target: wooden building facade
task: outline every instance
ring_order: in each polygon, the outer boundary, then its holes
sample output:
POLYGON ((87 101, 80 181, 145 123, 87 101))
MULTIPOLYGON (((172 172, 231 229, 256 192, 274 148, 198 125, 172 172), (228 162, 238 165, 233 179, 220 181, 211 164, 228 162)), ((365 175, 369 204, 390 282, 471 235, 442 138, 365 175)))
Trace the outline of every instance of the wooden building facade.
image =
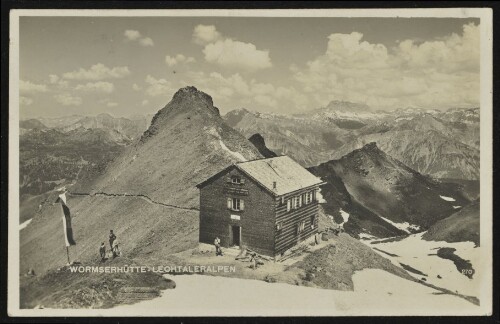
POLYGON ((211 177, 197 186, 200 190, 200 218, 199 241, 203 243, 213 244, 216 237, 220 238, 222 247, 238 246, 245 246, 259 253, 270 256, 275 257, 315 234, 318 229, 318 215, 319 207, 317 199, 317 191, 323 182, 287 156, 274 157, 238 163, 232 165, 211 177))

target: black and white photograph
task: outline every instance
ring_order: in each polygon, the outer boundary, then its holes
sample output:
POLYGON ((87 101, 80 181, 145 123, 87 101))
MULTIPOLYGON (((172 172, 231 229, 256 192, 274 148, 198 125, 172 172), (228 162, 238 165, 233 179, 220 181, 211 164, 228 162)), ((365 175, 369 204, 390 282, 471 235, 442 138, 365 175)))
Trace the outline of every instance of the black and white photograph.
POLYGON ((451 9, 191 10, 14 10, 10 11, 8 283, 8 313, 13 316, 337 316, 492 315, 492 9, 451 9))

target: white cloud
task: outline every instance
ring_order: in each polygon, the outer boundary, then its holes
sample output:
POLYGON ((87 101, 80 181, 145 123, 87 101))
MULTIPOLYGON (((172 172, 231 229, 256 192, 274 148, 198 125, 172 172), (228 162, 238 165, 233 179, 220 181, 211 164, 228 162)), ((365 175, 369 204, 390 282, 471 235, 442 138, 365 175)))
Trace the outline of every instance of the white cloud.
POLYGON ((81 68, 79 70, 65 73, 63 75, 64 79, 75 80, 94 80, 92 81, 107 79, 113 79, 122 78, 131 74, 127 66, 121 66, 110 68, 101 63, 99 63, 92 66, 88 70, 81 68))
POLYGON ((81 97, 74 96, 68 93, 63 93, 54 96, 55 100, 59 103, 65 106, 80 106, 83 102, 81 97))
POLYGON ((141 33, 139 31, 135 30, 125 30, 124 34, 125 38, 126 41, 137 42, 142 46, 154 46, 154 44, 153 40, 149 37, 143 37, 141 33))
POLYGON ((118 103, 114 102, 107 102, 106 106, 109 107, 114 107, 118 106, 118 103))
POLYGON ((214 25, 199 25, 195 27, 193 34, 193 41, 198 44, 204 46, 203 53, 207 62, 214 63, 222 67, 241 69, 251 71, 268 68, 272 66, 268 50, 259 50, 253 43, 247 43, 223 37, 216 29, 214 25))
POLYGON ((142 87, 135 83, 132 85, 132 87, 134 91, 138 91, 142 90, 142 87))
POLYGON ((175 90, 172 86, 172 83, 164 79, 156 79, 150 75, 147 75, 145 81, 148 85, 147 89, 146 87, 146 92, 148 95, 153 97, 162 95, 166 97, 170 96, 175 90))
POLYGON ((30 94, 47 92, 48 90, 47 86, 43 84, 38 84, 27 81, 20 80, 19 83, 19 87, 20 93, 30 94))
POLYGON ((375 108, 395 108, 408 106, 427 107, 449 107, 479 105, 479 25, 464 25, 462 35, 453 34, 438 40, 431 40, 417 43, 412 40, 403 40, 394 48, 387 49, 383 44, 374 44, 363 40, 363 35, 356 32, 348 34, 333 34, 328 37, 327 51, 308 63, 304 67, 290 66, 296 80, 303 85, 304 92, 314 101, 314 105, 326 105, 330 100, 337 99, 358 102, 364 102, 375 108))
POLYGON ((141 37, 141 33, 139 31, 135 30, 126 30, 124 33, 125 38, 131 41, 137 40, 141 37))
POLYGON ((103 81, 99 81, 97 82, 89 82, 85 84, 80 84, 75 87, 75 90, 80 91, 92 92, 111 93, 114 91, 114 86, 112 83, 103 81))
POLYGON ((143 100, 141 104, 143 105, 141 106, 145 106, 149 104, 149 102, 146 98, 145 100, 143 100))
POLYGON ((268 68, 272 66, 268 50, 258 50, 254 44, 231 40, 232 39, 226 39, 224 40, 220 40, 214 43, 207 44, 203 50, 205 58, 208 62, 215 63, 221 66, 231 68, 239 68, 247 70, 256 70, 268 68))
POLYGON ((50 76, 49 74, 49 82, 52 84, 56 84, 60 79, 58 75, 51 74, 50 76))
POLYGON ((202 24, 195 26, 193 33, 193 40, 196 44, 203 45, 217 41, 221 36, 221 34, 217 31, 215 26, 211 25, 200 25, 202 24))
POLYGON ((185 57, 185 56, 181 54, 177 54, 176 56, 171 56, 167 55, 165 58, 165 61, 167 65, 171 67, 177 64, 186 63, 186 64, 195 62, 195 59, 192 57, 185 57))
POLYGON ((275 86, 269 83, 263 83, 254 79, 247 81, 238 73, 227 76, 214 72, 207 74, 200 72, 191 72, 186 75, 191 83, 212 96, 217 102, 234 107, 235 103, 240 107, 265 108, 276 111, 286 112, 300 107, 304 107, 307 103, 307 97, 302 94, 293 87, 275 86))
POLYGON ((150 46, 154 46, 154 43, 152 39, 148 37, 144 38, 143 38, 139 40, 139 43, 140 45, 145 47, 150 46))
POLYGON ((27 97, 21 96, 19 99, 20 105, 27 106, 31 105, 34 102, 33 99, 27 97))

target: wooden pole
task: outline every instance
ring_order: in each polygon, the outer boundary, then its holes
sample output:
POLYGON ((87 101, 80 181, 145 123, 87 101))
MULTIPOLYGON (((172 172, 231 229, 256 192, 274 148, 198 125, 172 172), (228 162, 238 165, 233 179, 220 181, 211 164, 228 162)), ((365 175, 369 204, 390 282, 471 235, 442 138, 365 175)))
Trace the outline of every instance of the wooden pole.
POLYGON ((68 264, 71 264, 70 259, 69 252, 69 248, 70 247, 66 246, 67 256, 68 260, 68 264))

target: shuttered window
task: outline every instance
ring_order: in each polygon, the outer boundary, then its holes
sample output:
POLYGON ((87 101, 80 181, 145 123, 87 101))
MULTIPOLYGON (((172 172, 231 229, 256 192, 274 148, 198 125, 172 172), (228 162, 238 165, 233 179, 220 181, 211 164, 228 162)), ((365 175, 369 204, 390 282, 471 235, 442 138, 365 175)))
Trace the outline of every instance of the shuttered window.
POLYGON ((308 204, 312 202, 312 197, 313 195, 311 190, 310 192, 308 192, 304 194, 305 200, 305 204, 308 204))
POLYGON ((232 177, 227 177, 226 180, 227 183, 236 184, 243 184, 245 183, 245 179, 239 176, 230 176, 232 177))
POLYGON ((280 231, 282 230, 283 222, 280 222, 276 223, 276 231, 280 231))
POLYGON ((237 211, 241 211, 244 210, 244 200, 239 198, 227 198, 227 208, 233 210, 237 211))
POLYGON ((297 234, 299 234, 304 231, 305 227, 305 221, 301 221, 297 226, 297 234))
POLYGON ((292 203, 291 199, 287 199, 287 212, 291 210, 292 203))

